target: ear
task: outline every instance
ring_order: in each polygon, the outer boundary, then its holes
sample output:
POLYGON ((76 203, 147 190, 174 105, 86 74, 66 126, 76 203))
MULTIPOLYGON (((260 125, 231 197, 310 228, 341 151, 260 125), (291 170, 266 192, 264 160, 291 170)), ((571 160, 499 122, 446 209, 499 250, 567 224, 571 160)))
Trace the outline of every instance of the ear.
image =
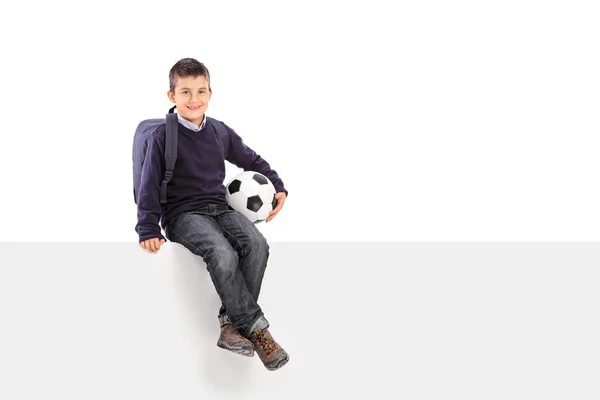
POLYGON ((212 93, 212 89, 209 89, 209 101, 211 99, 212 93))
POLYGON ((173 92, 172 93, 169 89, 167 92, 167 95, 169 99, 172 103, 175 103, 175 100, 173 92))

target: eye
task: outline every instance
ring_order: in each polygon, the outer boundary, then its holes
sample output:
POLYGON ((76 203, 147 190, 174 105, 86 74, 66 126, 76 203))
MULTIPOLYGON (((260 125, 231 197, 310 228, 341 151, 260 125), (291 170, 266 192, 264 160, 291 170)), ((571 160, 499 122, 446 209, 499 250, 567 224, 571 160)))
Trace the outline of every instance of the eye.
POLYGON ((184 91, 181 93, 186 94, 190 93, 188 92, 190 91, 184 91))

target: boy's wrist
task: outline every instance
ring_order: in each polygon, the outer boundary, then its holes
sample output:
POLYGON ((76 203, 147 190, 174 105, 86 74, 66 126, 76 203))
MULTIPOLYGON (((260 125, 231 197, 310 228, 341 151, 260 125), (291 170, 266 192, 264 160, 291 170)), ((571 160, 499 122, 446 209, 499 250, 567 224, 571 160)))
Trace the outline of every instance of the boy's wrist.
POLYGON ((166 239, 162 234, 158 233, 153 233, 151 234, 139 235, 139 243, 141 243, 147 240, 156 238, 158 239, 162 239, 166 241, 166 239))

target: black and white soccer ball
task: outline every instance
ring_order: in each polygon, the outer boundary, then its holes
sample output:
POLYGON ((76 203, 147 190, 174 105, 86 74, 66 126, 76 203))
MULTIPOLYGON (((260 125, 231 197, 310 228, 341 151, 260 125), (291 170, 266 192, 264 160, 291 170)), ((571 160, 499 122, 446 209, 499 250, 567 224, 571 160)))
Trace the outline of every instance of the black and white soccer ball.
POLYGON ((233 178, 226 186, 226 194, 227 200, 230 206, 244 215, 252 222, 256 224, 265 220, 278 203, 275 197, 276 191, 273 184, 265 175, 254 171, 244 171, 233 178))

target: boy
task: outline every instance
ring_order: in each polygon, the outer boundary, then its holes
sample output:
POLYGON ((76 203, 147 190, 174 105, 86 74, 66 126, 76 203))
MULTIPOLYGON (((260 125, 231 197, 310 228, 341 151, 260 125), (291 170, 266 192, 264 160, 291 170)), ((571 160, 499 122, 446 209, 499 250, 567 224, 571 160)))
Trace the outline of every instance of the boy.
POLYGON ((150 136, 139 189, 136 230, 141 247, 155 254, 166 240, 161 233, 159 220, 168 239, 181 244, 204 260, 222 304, 218 317, 221 329, 217 345, 234 353, 252 357, 255 349, 267 370, 277 370, 289 361, 289 356, 273 338, 268 330, 269 324, 257 302, 269 254, 269 246, 261 233, 251 221, 228 205, 224 184, 226 160, 247 171, 257 171, 268 177, 276 188, 277 205, 266 220, 271 221, 282 208, 288 193, 282 181, 269 164, 245 144, 234 130, 224 125, 229 136, 229 144, 226 149, 211 121, 207 121, 205 114, 212 93, 209 71, 203 64, 192 58, 183 58, 171 68, 169 76, 170 89, 167 94, 177 111, 179 137, 177 158, 173 174, 168 186, 166 204, 160 204, 160 188, 165 172, 164 152, 166 127, 162 124, 150 136))

